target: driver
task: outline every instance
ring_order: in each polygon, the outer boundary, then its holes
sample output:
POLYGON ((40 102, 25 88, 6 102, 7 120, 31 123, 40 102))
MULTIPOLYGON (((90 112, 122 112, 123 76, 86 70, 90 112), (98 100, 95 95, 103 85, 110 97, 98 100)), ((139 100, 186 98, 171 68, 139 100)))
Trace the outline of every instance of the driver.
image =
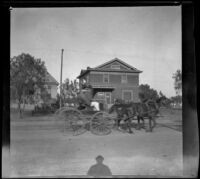
POLYGON ((78 98, 79 106, 80 104, 79 108, 83 109, 84 108, 87 106, 89 107, 91 103, 92 95, 92 86, 89 84, 85 83, 84 85, 83 83, 82 89, 78 95, 77 98, 78 98))

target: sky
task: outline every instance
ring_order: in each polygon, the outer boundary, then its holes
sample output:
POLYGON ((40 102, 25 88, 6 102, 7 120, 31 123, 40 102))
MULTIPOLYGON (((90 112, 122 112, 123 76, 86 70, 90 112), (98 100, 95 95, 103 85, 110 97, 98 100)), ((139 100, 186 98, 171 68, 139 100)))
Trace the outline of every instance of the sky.
POLYGON ((44 61, 48 71, 59 83, 60 81, 61 49, 64 49, 63 58, 63 81, 67 78, 74 80, 80 73, 81 69, 85 69, 88 67, 95 67, 115 58, 118 58, 136 68, 142 71, 139 78, 139 84, 149 84, 151 88, 161 91, 168 97, 175 96, 173 74, 177 69, 181 69, 182 63, 181 40, 181 6, 151 6, 147 7, 94 7, 60 8, 13 8, 11 12, 11 57, 24 53, 28 53, 36 58, 40 58, 44 61))

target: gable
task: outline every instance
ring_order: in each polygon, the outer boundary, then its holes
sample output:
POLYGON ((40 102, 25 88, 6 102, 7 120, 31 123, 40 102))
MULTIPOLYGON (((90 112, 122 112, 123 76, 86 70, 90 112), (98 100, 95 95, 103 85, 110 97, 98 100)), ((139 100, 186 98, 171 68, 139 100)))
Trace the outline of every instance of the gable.
POLYGON ((111 63, 100 68, 98 69, 106 69, 119 70, 129 70, 131 69, 123 65, 118 62, 114 61, 116 62, 111 63))
POLYGON ((81 78, 89 72, 91 71, 95 71, 110 72, 122 72, 135 73, 139 73, 143 72, 139 70, 128 64, 121 60, 117 58, 113 59, 109 61, 94 68, 89 68, 88 66, 87 70, 81 70, 81 72, 79 76, 76 78, 81 78))
POLYGON ((47 72, 45 78, 45 82, 48 83, 54 84, 57 85, 59 84, 56 80, 51 74, 47 72))
POLYGON ((114 59, 109 61, 101 65, 100 65, 93 69, 98 70, 114 70, 119 71, 123 70, 127 71, 128 69, 128 71, 137 72, 142 72, 128 64, 117 58, 114 59))

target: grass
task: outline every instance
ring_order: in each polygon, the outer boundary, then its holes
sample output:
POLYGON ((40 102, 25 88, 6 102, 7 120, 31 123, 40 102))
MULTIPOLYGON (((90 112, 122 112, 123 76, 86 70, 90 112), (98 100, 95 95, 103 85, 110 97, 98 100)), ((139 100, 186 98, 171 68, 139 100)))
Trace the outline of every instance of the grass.
POLYGON ((32 110, 28 109, 25 109, 23 113, 23 118, 20 118, 19 115, 18 109, 14 108, 10 108, 10 118, 11 122, 13 120, 28 120, 34 118, 38 118, 38 119, 42 117, 49 117, 55 115, 49 112, 50 113, 39 113, 32 115, 32 110))

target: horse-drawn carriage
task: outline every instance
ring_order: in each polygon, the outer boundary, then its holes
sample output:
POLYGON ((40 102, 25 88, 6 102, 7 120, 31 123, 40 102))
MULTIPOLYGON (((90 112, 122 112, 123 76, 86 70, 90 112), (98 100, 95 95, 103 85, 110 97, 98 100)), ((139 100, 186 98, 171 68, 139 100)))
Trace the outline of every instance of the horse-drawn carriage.
POLYGON ((145 105, 142 103, 133 103, 125 104, 118 101, 110 108, 108 112, 104 111, 96 111, 92 105, 91 107, 92 100, 94 96, 94 92, 92 86, 81 90, 77 97, 77 102, 79 105, 77 108, 73 107, 63 107, 58 110, 55 114, 60 117, 58 119, 64 119, 64 125, 63 123, 64 131, 71 131, 75 135, 79 135, 89 130, 94 134, 99 135, 106 135, 110 133, 115 126, 120 128, 120 121, 124 121, 127 126, 129 133, 134 133, 131 129, 131 122, 135 117, 138 121, 138 125, 140 125, 140 120, 143 120, 144 125, 144 117, 149 117, 150 132, 155 126, 155 116, 157 115, 158 111, 157 107, 151 108, 151 104, 150 106, 147 102, 145 105), (117 113, 117 117, 111 114, 115 111, 117 113), (151 124, 152 120, 154 123, 153 127, 151 124))
POLYGON ((58 110, 55 114, 59 116, 60 119, 64 119, 64 131, 70 131, 70 129, 73 133, 73 135, 78 135, 82 134, 88 130, 90 130, 93 134, 100 135, 106 135, 110 133, 114 125, 114 120, 107 112, 103 111, 99 111, 95 110, 93 106, 90 104, 92 104, 92 100, 94 96, 93 90, 90 86, 89 88, 82 89, 78 95, 76 100, 79 106, 77 108, 73 107, 63 107, 58 110))

